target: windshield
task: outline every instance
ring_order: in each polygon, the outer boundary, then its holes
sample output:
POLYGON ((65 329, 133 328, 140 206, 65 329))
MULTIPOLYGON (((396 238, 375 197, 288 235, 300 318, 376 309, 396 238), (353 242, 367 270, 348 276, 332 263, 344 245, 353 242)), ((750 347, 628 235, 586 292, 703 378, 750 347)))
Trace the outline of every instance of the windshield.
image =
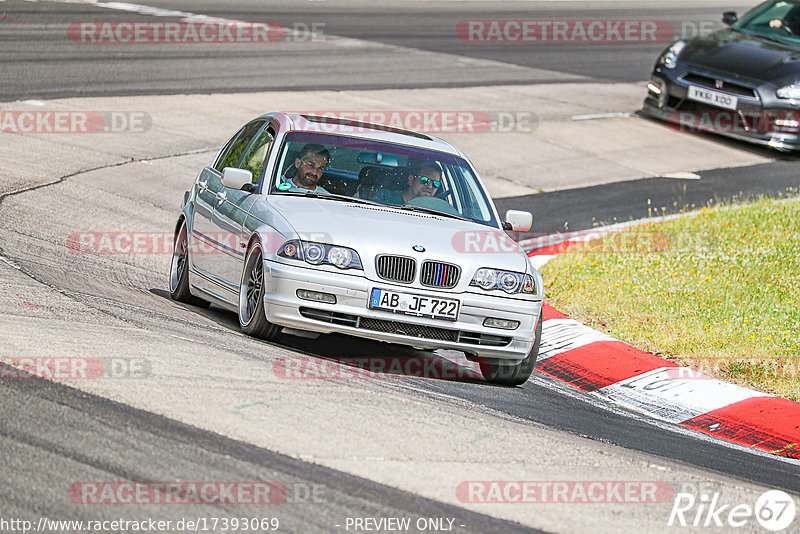
POLYGON ((484 225, 497 226, 488 197, 467 162, 460 157, 431 150, 345 136, 303 132, 288 133, 279 159, 278 170, 271 183, 270 194, 294 194, 315 193, 321 196, 329 196, 393 207, 434 212, 450 217, 467 219, 484 225))
POLYGON ((759 35, 769 38, 779 39, 796 45, 800 44, 800 2, 794 1, 771 1, 761 5, 744 15, 742 19, 733 26, 734 29, 747 33, 759 35))

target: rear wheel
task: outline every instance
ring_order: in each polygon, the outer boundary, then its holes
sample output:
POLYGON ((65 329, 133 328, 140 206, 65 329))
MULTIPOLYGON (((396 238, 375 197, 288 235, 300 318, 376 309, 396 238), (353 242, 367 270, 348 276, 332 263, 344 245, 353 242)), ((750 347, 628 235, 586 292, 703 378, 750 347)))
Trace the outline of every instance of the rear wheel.
POLYGON ((526 358, 516 364, 510 365, 503 365, 494 361, 488 361, 484 360, 480 361, 480 369, 482 374, 487 381, 498 385, 515 386, 523 384, 528 380, 533 371, 538 357, 542 328, 542 313, 540 312, 535 333, 535 340, 531 349, 526 358))
POLYGON ((264 265, 262 248, 259 242, 255 242, 249 249, 245 260, 239 297, 239 321, 242 331, 249 335, 267 340, 274 340, 281 331, 281 327, 269 322, 266 317, 263 300, 264 296, 264 265))
POLYGON ((186 222, 182 221, 178 231, 175 235, 174 240, 173 254, 170 267, 170 271, 169 286, 171 298, 177 301, 201 307, 208 307, 211 303, 191 294, 189 287, 188 275, 189 265, 189 255, 188 238, 186 226, 186 222))

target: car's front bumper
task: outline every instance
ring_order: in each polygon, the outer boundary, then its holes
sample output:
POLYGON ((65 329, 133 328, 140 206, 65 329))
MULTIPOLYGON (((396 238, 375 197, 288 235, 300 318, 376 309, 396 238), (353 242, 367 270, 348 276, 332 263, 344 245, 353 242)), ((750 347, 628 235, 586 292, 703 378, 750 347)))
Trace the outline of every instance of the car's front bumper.
MULTIPOLYGON (((686 72, 669 72, 662 68, 657 68, 652 74, 643 108, 646 114, 674 125, 681 131, 714 133, 735 139, 769 147, 780 150, 800 150, 800 125, 784 127, 781 122, 792 119, 800 119, 798 109, 780 101, 763 88, 753 85, 753 97, 737 95, 738 101, 737 109, 732 110, 720 108, 688 99, 688 89, 691 84, 685 80, 686 72), (660 92, 655 92, 653 86, 658 87, 660 92)), ((718 73, 702 73, 710 77, 727 79, 718 73)))
POLYGON ((265 260, 265 292, 264 301, 266 317, 272 323, 294 329, 322 333, 336 332, 381 341, 408 345, 416 348, 432 350, 443 348, 462 351, 470 355, 486 358, 509 360, 520 360, 528 354, 534 342, 534 333, 542 302, 468 293, 439 292, 432 290, 398 285, 386 282, 375 283, 360 275, 324 271, 265 260), (369 295, 373 287, 459 299, 460 305, 457 321, 448 321, 397 314, 368 308, 369 295), (330 294, 336 296, 336 305, 301 299, 296 295, 299 289, 330 294), (513 330, 485 327, 482 322, 488 317, 518 321, 521 325, 513 330))

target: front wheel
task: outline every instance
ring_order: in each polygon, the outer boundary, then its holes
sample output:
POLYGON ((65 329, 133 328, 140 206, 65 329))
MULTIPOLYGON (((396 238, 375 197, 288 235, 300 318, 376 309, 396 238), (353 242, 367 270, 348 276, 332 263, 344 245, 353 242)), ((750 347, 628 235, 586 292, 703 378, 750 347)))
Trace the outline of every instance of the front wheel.
POLYGON ((480 361, 480 369, 483 376, 488 382, 500 385, 515 386, 523 384, 528 380, 534 369, 538 356, 541 337, 543 316, 541 310, 540 312, 535 333, 535 340, 531 349, 526 358, 516 364, 510 365, 502 365, 493 361, 488 361, 484 360, 480 361))
POLYGON ((189 287, 188 275, 189 265, 189 251, 186 221, 182 221, 178 231, 175 235, 174 242, 173 254, 170 267, 169 284, 170 294, 172 299, 180 302, 202 307, 208 307, 211 303, 191 294, 189 287))
POLYGON ((264 307, 264 262, 262 249, 260 243, 256 242, 249 249, 245 260, 239 296, 239 322, 243 333, 266 340, 274 340, 281 331, 281 327, 271 323, 267 320, 264 307))

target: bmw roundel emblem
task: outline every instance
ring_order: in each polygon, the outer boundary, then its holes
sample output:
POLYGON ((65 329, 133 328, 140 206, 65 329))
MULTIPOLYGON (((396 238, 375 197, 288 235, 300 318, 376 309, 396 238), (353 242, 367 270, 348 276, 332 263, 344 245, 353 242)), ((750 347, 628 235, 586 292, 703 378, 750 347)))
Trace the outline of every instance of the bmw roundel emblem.
POLYGON ((423 246, 419 245, 415 245, 411 248, 415 251, 418 252, 424 252, 425 250, 425 248, 423 246))

